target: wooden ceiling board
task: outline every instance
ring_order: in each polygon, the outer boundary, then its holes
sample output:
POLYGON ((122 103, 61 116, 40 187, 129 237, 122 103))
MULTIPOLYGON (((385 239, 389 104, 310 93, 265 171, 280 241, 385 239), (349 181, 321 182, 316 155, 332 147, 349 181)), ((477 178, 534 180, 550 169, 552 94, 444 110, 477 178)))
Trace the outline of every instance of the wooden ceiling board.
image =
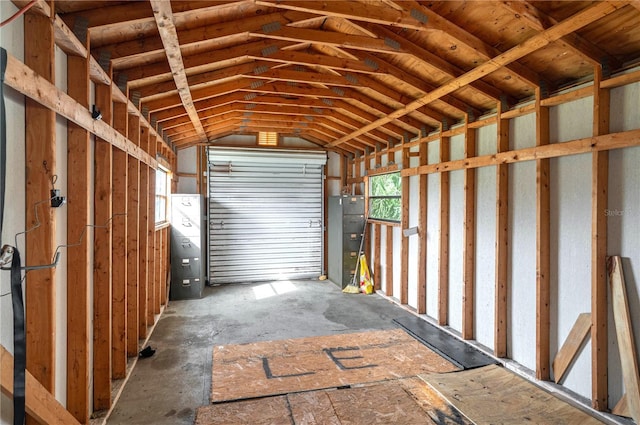
POLYGON ((637 59, 640 51, 640 10, 630 6, 628 6, 617 11, 593 24, 586 27, 578 32, 580 35, 601 47, 609 53, 619 58, 622 62, 637 59))
POLYGON ((181 148, 203 141, 193 122, 206 124, 206 138, 236 131, 250 132, 252 124, 271 123, 272 117, 290 126, 282 126, 294 134, 293 123, 324 144, 351 152, 381 141, 398 140, 439 126, 443 120, 451 124, 462 121, 467 113, 477 117, 495 109, 498 102, 505 97, 510 105, 531 97, 541 80, 552 88, 591 79, 594 65, 607 64, 607 70, 615 71, 640 59, 640 9, 633 7, 601 5, 605 16, 586 26, 564 26, 579 29, 536 50, 528 50, 521 44, 567 19, 573 19, 598 1, 435 1, 413 0, 304 1, 294 0, 196 0, 172 1, 166 22, 175 28, 175 35, 160 34, 150 3, 144 0, 134 2, 57 0, 54 8, 70 28, 87 26, 94 58, 101 64, 108 60, 114 71, 113 80, 141 99, 141 106, 151 111, 150 120, 167 126, 165 133, 178 141, 181 148), (172 73, 164 46, 171 41, 172 64, 183 63, 172 73), (193 100, 190 120, 182 103, 187 96, 193 100), (254 121, 241 119, 248 106, 254 109, 254 121), (467 82, 460 87, 448 84, 455 80, 467 82), (484 75, 473 71, 478 67, 488 70, 484 75), (180 76, 180 87, 176 87, 175 76, 180 76), (218 122, 221 114, 226 114, 224 122, 218 122), (527 52, 516 57, 512 51, 527 52), (515 60, 501 61, 511 55, 515 60))

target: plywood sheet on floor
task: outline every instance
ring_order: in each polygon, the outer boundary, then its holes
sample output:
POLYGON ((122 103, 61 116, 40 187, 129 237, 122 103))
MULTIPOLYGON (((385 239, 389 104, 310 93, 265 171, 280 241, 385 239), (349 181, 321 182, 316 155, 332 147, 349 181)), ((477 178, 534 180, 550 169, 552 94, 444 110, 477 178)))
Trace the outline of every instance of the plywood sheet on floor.
POLYGON ((476 369, 444 374, 419 375, 422 379, 430 385, 474 423, 501 424, 573 424, 577 425, 600 424, 601 422, 584 412, 541 389, 525 379, 499 366, 493 365, 476 369))
POLYGON ((276 424, 308 425, 413 424, 463 425, 472 424, 452 406, 443 399, 431 388, 419 378, 410 378, 387 381, 383 383, 369 384, 353 388, 321 390, 247 400, 219 403, 198 409, 195 425, 276 424))
POLYGON ((236 345, 214 346, 211 401, 218 402, 329 388, 415 376, 420 374, 455 371, 457 367, 420 343, 401 329, 263 342, 236 345))

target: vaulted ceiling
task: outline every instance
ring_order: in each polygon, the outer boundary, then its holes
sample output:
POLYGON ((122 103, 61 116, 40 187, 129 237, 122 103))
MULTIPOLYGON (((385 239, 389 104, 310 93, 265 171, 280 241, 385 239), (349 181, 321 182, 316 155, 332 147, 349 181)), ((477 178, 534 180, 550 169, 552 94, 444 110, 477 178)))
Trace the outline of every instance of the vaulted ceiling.
POLYGON ((214 141, 229 134, 270 131, 302 137, 324 147, 346 152, 361 152, 423 135, 435 129, 478 118, 500 107, 507 108, 532 98, 538 89, 542 95, 592 79, 595 66, 610 74, 637 65, 640 58, 640 2, 542 1, 469 1, 360 0, 356 1, 214 0, 178 1, 55 1, 55 10, 81 40, 88 39, 92 55, 155 127, 178 149, 214 141))

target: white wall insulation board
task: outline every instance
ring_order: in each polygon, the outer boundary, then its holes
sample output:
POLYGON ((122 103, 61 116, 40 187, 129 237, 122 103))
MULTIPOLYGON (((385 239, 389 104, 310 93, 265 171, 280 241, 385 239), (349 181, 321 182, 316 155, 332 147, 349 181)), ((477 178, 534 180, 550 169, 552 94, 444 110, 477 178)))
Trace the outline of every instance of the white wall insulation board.
MULTIPOLYGON (((536 165, 533 160, 509 165, 509 246, 508 295, 507 352, 508 356, 531 370, 535 370, 536 336, 536 313, 535 309, 536 291, 536 210, 535 206, 536 194, 535 184, 536 180, 536 165)), ((535 146, 535 114, 530 114, 510 120, 510 149, 520 149, 535 146)))
MULTIPOLYGON (((417 309, 418 296, 417 298, 418 278, 419 252, 418 248, 419 244, 419 237, 417 233, 408 237, 409 246, 408 269, 408 304, 417 309)), ((419 176, 409 176, 410 189, 409 202, 410 200, 409 217, 409 222, 407 228, 416 227, 419 223, 419 205, 420 201, 419 180, 419 176)), ((420 165, 419 157, 410 157, 410 167, 416 167, 420 165)), ((419 146, 412 148, 412 152, 419 152, 419 146)), ((401 231, 401 238, 405 237, 401 231)))
MULTIPOLYGON (((591 153, 550 159, 550 209, 551 213, 550 234, 550 343, 551 359, 553 359, 572 328, 580 313, 591 312, 591 153)), ((589 341, 576 358, 562 385, 585 397, 591 397, 591 350, 589 341)))
MULTIPOLYGON (((492 349, 494 345, 495 310, 495 254, 496 232, 496 166, 476 168, 476 225, 475 240, 476 244, 474 318, 474 339, 483 345, 492 349)), ((477 155, 496 154, 497 130, 496 124, 477 129, 477 155)))
MULTIPOLYGON (((462 332, 463 268, 463 241, 464 219, 464 171, 459 170, 450 172, 450 212, 449 251, 449 277, 448 324, 457 331, 462 332)), ((463 134, 450 138, 451 160, 460 159, 464 157, 464 145, 465 139, 463 134)))
MULTIPOLYGON (((427 232, 427 315, 433 318, 438 318, 438 293, 439 271, 440 215, 440 173, 428 174, 427 232)), ((440 145, 439 141, 433 141, 428 144, 428 164, 439 163, 439 149, 440 145)))

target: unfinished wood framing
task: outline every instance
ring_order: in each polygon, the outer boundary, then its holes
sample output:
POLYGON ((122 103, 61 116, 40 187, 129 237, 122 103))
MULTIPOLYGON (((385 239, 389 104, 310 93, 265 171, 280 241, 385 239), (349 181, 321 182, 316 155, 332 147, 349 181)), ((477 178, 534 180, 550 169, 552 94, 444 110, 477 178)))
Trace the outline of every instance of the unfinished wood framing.
MULTIPOLYGON (((550 163, 548 159, 541 159, 536 161, 536 289, 536 378, 542 380, 550 380, 550 247, 550 163)), ((543 94, 541 88, 536 88, 536 146, 549 145, 549 108, 541 105, 543 94)))
MULTIPOLYGON (((507 300, 508 294, 509 237, 508 219, 509 213, 509 169, 507 164, 496 165, 496 248, 495 259, 496 263, 495 270, 495 310, 494 355, 501 357, 507 357, 508 304, 507 300)), ((502 118, 502 103, 498 103, 497 128, 497 153, 509 151, 509 121, 502 118)))
MULTIPOLYGON (((604 411, 608 409, 608 310, 606 257, 607 253, 607 223, 608 219, 605 213, 608 207, 608 190, 609 154, 608 150, 592 153, 592 192, 591 265, 592 269, 591 292, 591 305, 592 385, 592 407, 598 410, 604 411)), ((598 65, 594 69, 593 97, 594 101, 593 136, 601 136, 609 133, 610 99, 609 89, 601 88, 602 74, 602 68, 598 65)))
POLYGON ((375 259, 373 266, 374 284, 374 288, 376 291, 381 289, 381 282, 382 278, 381 271, 381 266, 382 262, 381 255, 381 239, 382 225, 378 223, 372 223, 371 226, 373 227, 374 231, 373 258, 375 259))
MULTIPOLYGON (((112 348, 112 221, 113 185, 112 181, 113 155, 113 149, 110 144, 100 139, 96 139, 95 147, 94 166, 95 179, 94 188, 94 221, 97 225, 94 229, 94 252, 93 275, 94 285, 93 308, 93 410, 103 410, 111 408, 112 348)), ((108 123, 112 122, 113 109, 111 89, 110 85, 97 84, 95 88, 96 106, 102 113, 102 119, 108 123)))
MULTIPOLYGON (((140 164, 139 169, 139 212, 138 219, 139 223, 138 232, 138 298, 139 302, 138 315, 138 335, 139 339, 145 339, 147 335, 147 318, 149 281, 148 278, 148 253, 149 249, 148 236, 148 225, 149 219, 148 215, 149 199, 149 168, 144 164, 140 164)), ((141 146, 148 144, 148 128, 141 127, 141 146)))
POLYGON ((386 257, 385 280, 385 294, 391 298, 394 294, 393 264, 393 233, 394 227, 390 225, 385 226, 386 230, 386 246, 385 253, 386 257))
POLYGON ((626 401, 629 413, 637 424, 640 419, 640 379, 636 348, 632 326, 632 319, 630 315, 627 293, 623 270, 621 257, 617 256, 613 256, 608 259, 609 284, 611 289, 612 308, 621 364, 623 380, 626 391, 626 401))
MULTIPOLYGON (((417 314, 426 314, 427 270, 427 242, 428 238, 427 231, 428 191, 428 175, 421 175, 419 178, 419 197, 418 220, 418 269, 417 294, 417 314)), ((419 155, 420 165, 426 165, 428 162, 428 146, 426 143, 419 146, 419 155)))
MULTIPOLYGON (((112 175, 113 195, 112 211, 113 215, 112 224, 112 379, 119 379, 124 378, 126 374, 127 358, 127 302, 128 270, 127 266, 128 238, 127 226, 128 218, 128 156, 126 152, 114 147, 112 150, 113 160, 112 175)), ((127 135, 128 119, 126 104, 120 103, 113 103, 113 124, 115 129, 127 135)))
MULTIPOLYGON (((50 206, 51 190, 53 182, 57 179, 55 115, 54 111, 44 107, 34 100, 25 99, 25 121, 30 124, 26 127, 25 143, 26 155, 26 198, 25 202, 26 228, 30 229, 40 223, 39 227, 26 234, 26 247, 25 264, 30 265, 43 265, 52 263, 55 247, 55 229, 54 210, 50 206)), ((55 301, 56 286, 54 277, 55 268, 31 271, 25 281, 25 311, 26 343, 28 347, 39 347, 27 351, 27 368, 46 390, 54 395, 55 389, 55 342, 56 338, 55 301)), ((28 12, 24 18, 25 27, 29 29, 24 35, 25 64, 51 84, 54 80, 54 38, 53 29, 48 18, 28 12)), ((7 74, 10 68, 7 62, 7 74)))
MULTIPOLYGON (((401 177, 401 184, 402 191, 401 198, 401 245, 400 284, 400 304, 408 304, 408 274, 409 252, 409 237, 404 235, 404 230, 409 228, 409 206, 410 202, 409 198, 410 192, 410 188, 409 177, 401 177)), ((408 168, 410 165, 410 152, 409 148, 402 148, 402 164, 403 168, 408 168)))
MULTIPOLYGON (((65 268, 30 271, 26 279, 27 368, 51 395, 63 385, 68 409, 83 424, 92 412, 111 406, 111 380, 126 377, 127 356, 137 356, 140 341, 168 300, 169 224, 155 224, 155 169, 159 163, 176 171, 178 149, 197 147, 196 185, 202 192, 206 185, 206 144, 228 135, 268 129, 304 139, 340 156, 340 190, 367 194, 367 175, 400 170, 402 181, 401 225, 370 221, 364 250, 371 255, 375 286, 394 298, 394 274, 398 279, 397 303, 409 305, 409 283, 416 284, 416 312, 426 314, 428 288, 439 325, 449 325, 450 307, 462 315, 461 337, 473 340, 481 319, 475 305, 476 292, 486 288, 478 263, 485 231, 480 218, 495 211, 481 211, 476 203, 476 168, 496 166, 495 281, 493 345, 496 357, 508 357, 510 323, 510 268, 518 247, 510 247, 509 164, 534 161, 536 174, 535 229, 535 286, 535 378, 551 379, 551 340, 559 324, 551 305, 561 305, 552 281, 550 225, 558 216, 550 212, 550 159, 586 153, 591 156, 591 316, 581 315, 553 364, 554 378, 560 383, 590 328, 592 407, 603 412, 608 409, 608 342, 607 234, 609 185, 609 150, 639 146, 640 128, 610 133, 610 89, 640 82, 637 66, 640 26, 627 24, 638 21, 640 2, 499 2, 467 3, 454 14, 449 3, 384 0, 384 4, 369 3, 257 1, 215 2, 210 5, 152 0, 150 4, 37 0, 24 18, 24 61, 9 53, 4 83, 25 97, 25 229, 32 229, 25 236, 26 265, 50 264, 56 247, 56 218, 67 213, 65 268), (550 144, 550 108, 593 96, 593 135, 550 144), (535 147, 510 150, 509 119, 534 113, 536 138, 535 147), (437 256, 436 282, 427 282, 427 212, 439 217, 437 256), (64 383, 55 369, 61 358, 56 329, 58 304, 67 312, 66 374, 64 383), (475 150, 476 129, 497 124, 497 154, 479 156, 475 150), (463 208, 462 252, 450 252, 451 209, 463 208), (56 144, 56 116, 67 120, 68 171, 59 171, 60 143, 56 144), (68 211, 51 209, 49 192, 58 176, 67 182, 68 211), (440 211, 428 211, 428 174, 440 177, 440 211), (463 206, 451 201, 450 172, 461 169, 464 177, 463 206), (409 238, 404 233, 417 210, 417 262, 409 257, 409 238), (450 161, 450 137, 466 135, 464 159, 450 161), (67 89, 56 87, 55 70, 62 62, 68 71, 67 89), (89 101, 92 81, 102 120, 92 118, 89 101), (450 282, 449 268, 462 258, 462 282, 450 282), (440 161, 428 164, 428 143, 440 143, 440 161), (56 300, 56 282, 66 275, 67 300, 56 300), (411 176, 417 176, 419 200, 409 201, 411 176), (410 264, 417 265, 417 282, 409 282, 410 264), (402 231, 399 246, 394 246, 394 226, 402 231), (89 200, 91 176, 95 176, 94 198, 89 200), (409 157, 420 157, 419 165, 412 168, 409 157), (96 135, 95 150, 91 151, 91 134, 96 135), (387 250, 381 252, 384 227, 387 250), (56 59, 56 45, 65 55, 56 59), (88 217, 93 200, 94 218, 88 217)), ((615 408, 640 420, 640 383, 623 382, 630 392, 615 408)), ((624 378, 637 377, 634 347, 623 352, 624 378)), ((170 191, 176 192, 178 173, 174 173, 170 191)), ((618 320, 625 304, 617 297, 618 320)), ((12 0, 20 8, 29 0, 12 0)))
MULTIPOLYGON (((449 241, 450 177, 448 172, 442 172, 440 175, 440 215, 439 266, 438 293, 438 315, 437 319, 439 325, 448 325, 448 319, 449 279, 449 241)), ((450 157, 450 139, 447 137, 440 137, 440 162, 447 162, 450 157)))
MULTIPOLYGON (((156 261, 155 246, 156 243, 155 238, 155 203, 156 181, 156 173, 154 169, 149 168, 149 177, 148 196, 147 200, 148 206, 147 237, 147 243, 148 247, 147 260, 148 285, 147 294, 147 313, 146 322, 149 327, 154 323, 155 315, 155 311, 159 309, 159 304, 156 308, 156 269, 155 265, 156 261)), ((150 140, 150 145, 155 146, 155 140, 150 140)))
MULTIPOLYGON (((54 397, 27 369, 25 379, 25 397, 26 395, 25 405, 26 411, 32 421, 40 424, 57 425, 78 425, 80 424, 54 397)), ((13 372, 14 360, 12 355, 5 348, 0 345, 0 365, 1 369, 0 381, 2 393, 10 399, 13 399, 13 372)))
MULTIPOLYGON (((463 339, 474 339, 475 298, 475 262, 476 258, 475 251, 476 211, 475 203, 476 191, 476 174, 474 169, 466 169, 464 172, 464 180, 463 195, 464 199, 463 246, 463 288, 462 311, 462 335, 463 339)), ((467 128, 465 135, 465 147, 464 151, 465 158, 470 158, 476 156, 476 130, 467 128)))
POLYGON ((553 362, 554 381, 558 383, 562 380, 567 372, 569 367, 578 354, 580 349, 591 329, 591 313, 581 313, 578 317, 568 336, 558 351, 553 362))
MULTIPOLYGON (((127 319, 127 356, 133 357, 138 355, 139 321, 138 313, 139 309, 139 237, 140 189, 140 162, 133 157, 129 157, 127 175, 127 302, 126 307, 127 319)), ((137 116, 129 114, 128 119, 128 137, 138 145, 140 138, 140 122, 137 116)))
MULTIPOLYGON (((67 241, 71 245, 67 251, 67 377, 67 408, 79 422, 84 423, 88 421, 90 414, 89 376, 90 372, 89 339, 89 312, 91 275, 90 264, 90 232, 88 227, 91 223, 89 211, 91 164, 89 132, 70 121, 67 125, 67 214, 68 218, 67 241)), ((87 58, 70 56, 67 60, 68 94, 88 110, 89 96, 89 70, 87 58)))

